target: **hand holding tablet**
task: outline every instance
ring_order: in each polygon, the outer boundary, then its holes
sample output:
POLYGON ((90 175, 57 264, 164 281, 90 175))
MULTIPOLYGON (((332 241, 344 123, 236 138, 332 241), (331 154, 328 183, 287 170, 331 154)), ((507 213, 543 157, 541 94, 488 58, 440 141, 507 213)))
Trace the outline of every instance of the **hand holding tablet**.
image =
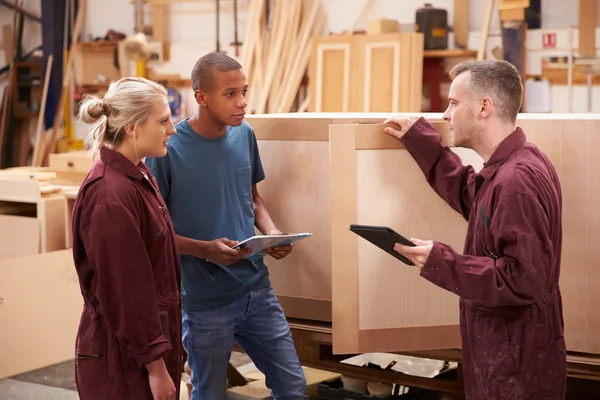
POLYGON ((299 233, 297 234, 262 235, 254 236, 243 241, 234 246, 233 249, 241 249, 248 248, 252 250, 244 257, 251 259, 263 257, 267 254, 272 253, 273 257, 277 259, 275 248, 280 246, 291 245, 292 243, 306 238, 313 235, 309 233, 299 233))
POLYGON ((408 258, 396 251, 395 247, 397 243, 414 248, 416 244, 410 241, 393 230, 389 227, 379 226, 361 225, 353 224, 350 228, 351 231, 365 239, 406 264, 411 266, 415 266, 415 263, 408 258))

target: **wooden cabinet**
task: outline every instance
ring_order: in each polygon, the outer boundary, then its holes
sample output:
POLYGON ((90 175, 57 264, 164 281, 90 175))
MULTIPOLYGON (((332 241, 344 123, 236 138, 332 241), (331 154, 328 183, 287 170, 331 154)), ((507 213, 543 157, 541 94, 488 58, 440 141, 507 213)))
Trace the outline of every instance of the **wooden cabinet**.
MULTIPOLYGON (((419 277, 417 270, 401 263, 350 232, 350 223, 387 225, 406 235, 442 241, 452 245, 461 253, 466 230, 466 222, 439 198, 429 186, 412 158, 397 142, 384 134, 382 122, 390 114, 334 113, 304 113, 300 114, 249 116, 248 121, 255 129, 267 178, 259 184, 259 189, 280 229, 292 232, 312 232, 314 237, 296 244, 290 257, 280 261, 267 260, 273 285, 288 317, 332 323, 334 352, 344 354, 371 352, 402 352, 460 347, 458 324, 458 298, 419 277)), ((600 144, 600 120, 588 115, 535 115, 521 114, 518 121, 529 139, 540 147, 552 160, 560 176, 563 193, 563 239, 561 279, 567 346, 569 351, 600 354, 600 310, 596 306, 600 301, 600 250, 596 244, 600 239, 600 181, 592 178, 600 166, 600 160, 588 150, 600 144)), ((464 161, 479 169, 483 162, 473 151, 453 148, 464 161)), ((442 131, 445 143, 449 142, 445 124, 439 114, 424 114, 442 131)))
POLYGON ((317 37, 313 39, 310 67, 309 91, 310 95, 309 110, 317 112, 415 112, 421 110, 423 61, 423 33, 388 33, 376 35, 354 35, 317 37))
POLYGON ((0 259, 30 255, 65 249, 65 206, 64 197, 60 194, 61 188, 43 180, 46 174, 53 174, 44 172, 6 169, 0 171, 0 259))

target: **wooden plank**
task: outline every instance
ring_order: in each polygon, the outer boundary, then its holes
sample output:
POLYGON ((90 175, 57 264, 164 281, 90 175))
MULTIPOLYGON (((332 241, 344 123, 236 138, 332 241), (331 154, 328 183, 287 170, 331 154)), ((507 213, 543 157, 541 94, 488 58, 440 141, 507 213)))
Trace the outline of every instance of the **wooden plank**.
POLYGON ((595 43, 596 29, 597 1, 595 0, 579 0, 579 40, 578 38, 579 46, 579 56, 585 58, 596 58, 596 41, 595 43))
MULTIPOLYGON (((541 78, 546 79, 553 85, 568 85, 568 71, 566 68, 542 67, 542 72, 540 76, 541 78)), ((575 85, 587 85, 587 67, 581 66, 576 66, 573 68, 572 83, 575 85)), ((600 74, 596 73, 592 73, 592 85, 600 85, 600 74)), ((528 76, 528 78, 533 78, 536 76, 528 76)))
POLYGON ((453 30, 455 46, 461 49, 467 49, 470 24, 469 26, 470 10, 470 0, 454 0, 454 9, 453 30))
POLYGON ((455 49, 450 50, 423 50, 423 57, 426 58, 472 58, 476 57, 477 51, 473 50, 455 49))
POLYGON ((477 55, 477 60, 482 60, 486 59, 487 44, 491 25, 491 21, 494 9, 495 0, 488 0, 488 7, 485 15, 484 24, 481 33, 481 39, 480 44, 477 55))
POLYGON ((0 201, 8 201, 28 203, 37 203, 41 196, 39 182, 35 180, 10 178, 3 177, 0 181, 0 201))
POLYGON ((45 112, 48 92, 50 81, 51 72, 53 63, 53 56, 51 53, 48 57, 46 67, 40 110, 38 118, 35 137, 33 147, 33 153, 31 163, 32 166, 39 166, 38 161, 40 158, 39 154, 40 150, 43 150, 42 145, 42 136, 45 130, 44 129, 45 112))
POLYGON ((4 25, 2 28, 4 48, 4 53, 6 62, 9 63, 14 57, 14 50, 13 43, 14 45, 13 29, 11 25, 4 25))
POLYGON ((162 42, 166 41, 166 8, 167 8, 165 4, 151 4, 152 22, 152 41, 158 41, 162 42))
POLYGON ((40 253, 61 250, 67 248, 65 238, 66 205, 64 196, 54 196, 47 198, 42 198, 38 203, 37 208, 38 219, 40 223, 40 253))
POLYGON ((335 178, 330 180, 331 230, 332 290, 332 321, 336 333, 333 337, 333 353, 355 353, 358 347, 359 313, 359 296, 358 273, 359 275, 357 237, 349 229, 349 225, 357 222, 357 172, 354 131, 346 125, 331 125, 329 129, 330 135, 330 174, 335 178))

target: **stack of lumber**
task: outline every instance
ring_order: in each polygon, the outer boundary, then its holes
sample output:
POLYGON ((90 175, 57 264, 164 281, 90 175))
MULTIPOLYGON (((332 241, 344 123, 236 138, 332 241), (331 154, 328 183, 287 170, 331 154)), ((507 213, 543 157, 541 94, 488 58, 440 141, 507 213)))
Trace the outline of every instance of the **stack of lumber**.
POLYGON ((303 103, 297 110, 292 110, 309 63, 312 38, 321 34, 325 23, 325 14, 321 7, 321 0, 275 0, 271 2, 270 15, 266 15, 268 0, 251 0, 248 13, 248 20, 242 54, 240 61, 246 72, 251 90, 248 96, 250 103, 249 112, 257 114, 270 113, 282 113, 305 110, 308 103, 308 99, 303 99, 303 103))

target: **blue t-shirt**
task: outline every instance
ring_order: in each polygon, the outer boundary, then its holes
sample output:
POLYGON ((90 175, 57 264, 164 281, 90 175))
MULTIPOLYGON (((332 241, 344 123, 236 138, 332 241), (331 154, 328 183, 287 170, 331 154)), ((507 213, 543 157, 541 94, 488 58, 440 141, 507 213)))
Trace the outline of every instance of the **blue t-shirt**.
MULTIPOLYGON (((255 235, 254 225, 255 221, 252 192, 252 186, 265 178, 254 132, 246 120, 240 127, 229 127, 222 137, 215 139, 205 138, 193 130, 186 119, 176 125, 177 133, 169 139, 167 156, 158 158, 146 158, 146 163, 157 180, 160 191, 170 212, 176 233, 182 236, 203 241, 209 241, 224 237, 233 240, 241 241, 255 235)), ((182 267, 182 297, 183 309, 187 311, 215 309, 229 304, 249 291, 270 285, 268 271, 262 259, 251 261, 244 259, 230 266, 220 266, 189 255, 181 255, 182 267)))

